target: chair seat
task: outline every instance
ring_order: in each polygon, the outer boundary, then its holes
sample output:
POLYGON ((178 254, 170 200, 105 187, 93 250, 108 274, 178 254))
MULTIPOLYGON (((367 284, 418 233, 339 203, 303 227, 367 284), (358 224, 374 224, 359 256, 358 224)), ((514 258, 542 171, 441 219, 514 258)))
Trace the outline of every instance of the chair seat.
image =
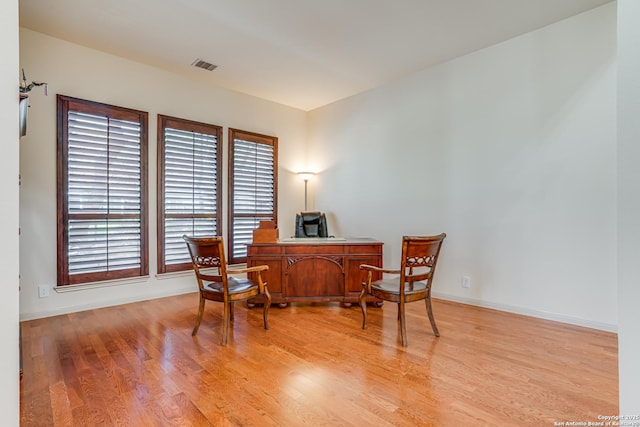
MULTIPOLYGON (((246 279, 240 279, 232 277, 228 277, 229 294, 232 295, 241 293, 245 293, 253 288, 257 293, 258 289, 258 285, 254 282, 250 280, 246 279)), ((223 293, 223 282, 210 282, 204 286, 204 290, 217 293, 223 293)))
MULTIPOLYGON (((375 281, 371 283, 372 288, 375 288, 386 292, 399 294, 399 279, 385 279, 383 280, 375 281)), ((426 282, 414 282, 412 283, 406 282, 404 287, 405 289, 405 293, 417 292, 426 290, 426 282)))
MULTIPOLYGON (((374 296, 379 296, 384 293, 384 299, 393 302, 400 302, 399 278, 394 279, 385 279, 376 281, 371 283, 371 291, 374 296)), ((405 283, 405 301, 412 301, 414 296, 418 299, 422 299, 427 289, 426 282, 418 282, 408 283, 405 283)))

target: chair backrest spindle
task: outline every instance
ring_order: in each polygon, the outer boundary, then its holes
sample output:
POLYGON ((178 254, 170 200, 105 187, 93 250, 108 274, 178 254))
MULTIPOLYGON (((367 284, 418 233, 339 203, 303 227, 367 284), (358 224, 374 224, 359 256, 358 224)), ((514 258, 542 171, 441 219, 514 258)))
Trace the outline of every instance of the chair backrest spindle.
POLYGON ((196 239, 184 236, 185 241, 192 260, 194 271, 196 275, 200 289, 204 288, 204 281, 223 283, 226 289, 226 265, 224 253, 224 246, 222 237, 216 237, 200 238, 196 239))
MULTIPOLYGON (((411 283, 419 281, 427 281, 427 287, 429 288, 433 279, 433 274, 441 247, 446 234, 443 233, 439 235, 423 237, 403 236, 401 267, 401 283, 411 283)), ((405 293, 402 285, 400 289, 401 294, 405 293)))

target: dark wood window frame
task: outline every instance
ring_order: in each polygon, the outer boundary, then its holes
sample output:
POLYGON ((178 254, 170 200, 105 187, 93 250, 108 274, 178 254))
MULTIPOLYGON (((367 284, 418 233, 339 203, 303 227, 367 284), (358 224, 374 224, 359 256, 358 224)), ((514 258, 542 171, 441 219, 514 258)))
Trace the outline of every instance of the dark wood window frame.
POLYGON ((144 276, 148 274, 148 113, 141 111, 61 95, 57 95, 57 284, 62 286, 144 276), (83 125, 76 124, 76 119, 83 115, 101 123, 88 130, 88 135, 77 135, 83 125), (91 166, 94 147, 98 147, 93 158, 103 163, 105 179, 99 178, 99 166, 91 166), (88 178, 84 178, 77 172, 86 168, 88 178), (97 195, 101 199, 95 202, 90 198, 97 195), (74 268, 70 273, 70 258, 74 268), (92 244, 103 247, 95 249, 92 244), (93 267, 85 267, 92 262, 93 267), (96 261, 102 265, 95 266, 96 261))
MULTIPOLYGON (((228 184, 228 255, 229 263, 246 263, 246 246, 243 252, 238 248, 251 240, 249 232, 251 227, 257 227, 260 220, 273 220, 277 225, 277 203, 278 193, 277 188, 278 154, 277 150, 278 138, 271 136, 230 128, 228 136, 229 151, 228 184), (237 168, 236 161, 240 161, 239 156, 235 154, 235 145, 243 143, 253 144, 260 149, 265 149, 272 152, 271 175, 271 183, 266 182, 263 178, 269 177, 269 171, 256 169, 257 174, 263 173, 262 181, 261 185, 271 186, 270 191, 272 195, 271 200, 271 210, 267 209, 262 200, 250 200, 248 204, 263 205, 252 212, 240 208, 240 201, 236 202, 236 198, 254 196, 246 194, 241 194, 241 184, 236 180, 235 173, 237 168), (248 221, 243 230, 236 230, 236 220, 248 221)), ((257 187, 253 191, 257 197, 260 192, 257 187)))
POLYGON ((182 233, 194 236, 221 235, 222 149, 222 127, 158 114, 157 144, 158 150, 157 228, 158 241, 157 246, 158 274, 192 269, 186 246, 180 237, 182 233), (173 144, 171 148, 174 165, 172 173, 168 176, 166 133, 167 128, 171 130, 173 144), (184 170, 191 173, 191 183, 179 182, 188 177, 180 175, 176 168, 180 162, 187 162, 192 161, 190 165, 183 164, 184 170), (188 192, 192 196, 192 200, 179 207, 179 198, 188 196, 188 192), (167 209, 167 192, 170 188, 175 196, 168 201, 174 208, 167 209), (167 232, 167 220, 177 223, 171 232, 167 232), (176 138, 188 138, 189 134, 194 139, 190 141, 177 142, 176 138), (180 246, 184 251, 184 261, 179 257, 180 246), (178 150, 191 148, 192 152, 177 153, 178 150), (213 197, 208 197, 207 191, 214 191, 213 197), (214 176, 212 182, 201 182, 212 178, 212 172, 214 176), (201 159, 200 165, 196 164, 197 159, 201 159), (206 147, 209 143, 213 143, 213 147, 206 147), (200 179, 200 184, 196 184, 196 179, 200 179), (188 227, 185 222, 192 222, 188 227), (167 178, 172 182, 167 184, 167 178), (212 220, 213 226, 208 222, 212 220), (195 152, 200 149, 200 154, 195 152))

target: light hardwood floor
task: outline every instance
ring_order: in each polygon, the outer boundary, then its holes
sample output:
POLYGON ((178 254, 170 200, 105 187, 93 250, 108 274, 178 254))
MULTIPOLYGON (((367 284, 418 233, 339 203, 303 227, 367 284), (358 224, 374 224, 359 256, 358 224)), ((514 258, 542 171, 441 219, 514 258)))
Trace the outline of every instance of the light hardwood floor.
POLYGON ((598 416, 618 414, 617 338, 615 334, 434 299, 434 312, 442 337, 433 337, 423 302, 407 304, 407 329, 409 348, 402 348, 396 321, 396 305, 386 303, 382 309, 368 308, 368 330, 361 330, 360 307, 344 308, 335 303, 271 307, 269 331, 262 329, 261 309, 237 306, 228 347, 220 347, 221 305, 208 302, 198 336, 191 338, 198 301, 197 293, 23 322, 22 327, 24 376, 21 385, 21 426, 223 426, 230 425, 253 426, 553 426, 555 422, 598 420, 598 416))

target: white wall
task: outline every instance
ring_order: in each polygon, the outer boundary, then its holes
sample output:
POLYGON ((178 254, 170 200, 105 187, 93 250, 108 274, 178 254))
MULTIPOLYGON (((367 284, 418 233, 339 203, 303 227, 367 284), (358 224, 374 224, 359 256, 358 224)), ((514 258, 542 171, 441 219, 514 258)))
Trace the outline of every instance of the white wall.
POLYGON ((616 5, 610 4, 553 25, 429 69, 396 82, 311 112, 309 129, 310 147, 319 174, 313 182, 315 207, 328 213, 333 234, 374 237, 384 242, 385 263, 398 265, 401 235, 447 233, 434 291, 436 296, 615 331, 617 321, 616 240, 616 5), (461 289, 461 275, 471 276, 471 289, 461 289))
POLYGON ((19 426, 19 346, 18 342, 19 326, 18 302, 19 294, 19 261, 17 248, 19 244, 18 228, 19 226, 18 211, 19 191, 18 187, 19 161, 18 110, 18 0, 0 1, 0 55, 2 59, 0 70, 0 141, 2 153, 0 157, 0 198, 2 205, 0 212, 0 238, 2 242, 0 246, 0 286, 3 294, 0 300, 0 340, 2 344, 0 354, 0 413, 2 415, 2 425, 11 426, 19 426))
POLYGON ((618 187, 619 315, 619 380, 620 410, 621 414, 640 415, 640 401, 638 385, 640 381, 640 312, 638 303, 640 302, 640 190, 640 119, 640 52, 637 47, 640 36, 640 3, 636 0, 618 0, 618 171, 618 187))
MULTIPOLYGON (((306 113, 298 110, 226 90, 203 86, 167 72, 73 44, 25 29, 20 29, 20 66, 24 67, 30 79, 49 82, 49 97, 41 90, 33 90, 27 136, 22 138, 20 167, 22 179, 20 198, 20 220, 22 231, 20 252, 21 282, 20 314, 22 319, 28 319, 197 290, 191 273, 159 279, 155 275, 157 269, 156 248, 156 119, 158 113, 224 126, 223 183, 227 183, 227 131, 231 127, 277 136, 279 140, 279 213, 281 234, 288 237, 293 231, 293 217, 303 204, 303 183, 293 173, 303 168, 306 133, 306 113), (37 285, 56 286, 56 94, 62 94, 149 112, 149 138, 150 278, 118 286, 63 293, 52 292, 50 298, 38 299, 37 285)), ((223 224, 227 222, 226 188, 223 194, 223 224)))

